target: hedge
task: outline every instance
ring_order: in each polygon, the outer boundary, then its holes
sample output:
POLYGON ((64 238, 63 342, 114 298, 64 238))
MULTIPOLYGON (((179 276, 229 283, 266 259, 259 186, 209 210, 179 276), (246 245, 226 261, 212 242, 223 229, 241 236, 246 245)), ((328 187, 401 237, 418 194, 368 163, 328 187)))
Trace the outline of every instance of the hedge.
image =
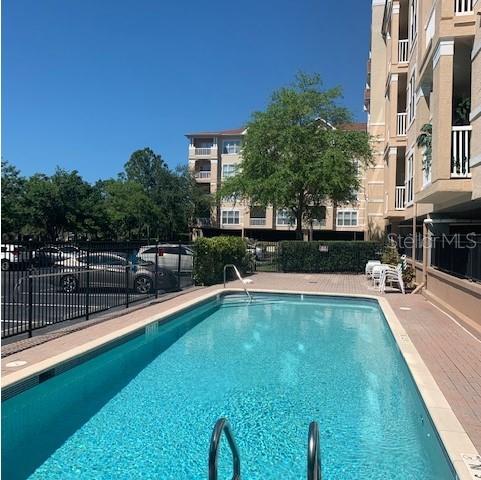
POLYGON ((193 276, 194 280, 197 285, 210 285, 223 282, 223 269, 225 264, 233 264, 237 266, 241 272, 245 272, 249 262, 249 258, 246 248, 246 241, 240 237, 228 236, 219 236, 210 238, 200 237, 194 244, 194 261, 193 276))
POLYGON ((368 260, 378 259, 381 246, 378 242, 358 241, 313 241, 309 242, 299 241, 281 241, 279 251, 279 267, 281 271, 288 272, 308 272, 312 273, 329 272, 364 272, 365 266, 368 260))

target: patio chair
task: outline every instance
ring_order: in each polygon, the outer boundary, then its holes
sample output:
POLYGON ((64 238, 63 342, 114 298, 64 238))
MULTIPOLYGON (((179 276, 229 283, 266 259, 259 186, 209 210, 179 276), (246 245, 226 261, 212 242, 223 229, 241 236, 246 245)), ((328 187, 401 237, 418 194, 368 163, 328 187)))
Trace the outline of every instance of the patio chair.
POLYGON ((385 292, 386 284, 389 283, 391 284, 396 283, 399 285, 399 289, 401 290, 402 294, 405 294, 405 289, 404 282, 402 276, 402 264, 398 264, 396 268, 389 267, 382 269, 380 277, 379 286, 379 290, 383 293, 385 292))
POLYGON ((395 268, 390 265, 386 264, 380 264, 382 263, 373 265, 371 270, 370 277, 374 286, 378 286, 380 282, 383 270, 387 268, 395 268))
POLYGON ((369 260, 366 264, 365 268, 365 272, 366 278, 371 278, 372 276, 372 270, 375 265, 380 265, 382 261, 378 260, 369 260))

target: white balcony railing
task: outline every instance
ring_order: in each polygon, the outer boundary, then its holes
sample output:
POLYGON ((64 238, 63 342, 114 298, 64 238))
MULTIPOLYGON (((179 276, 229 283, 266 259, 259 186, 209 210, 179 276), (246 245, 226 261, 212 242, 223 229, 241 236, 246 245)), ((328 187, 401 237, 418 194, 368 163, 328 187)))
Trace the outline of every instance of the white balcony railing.
POLYGON ((458 126, 452 127, 452 149, 451 172, 451 178, 468 178, 471 176, 470 171, 470 144, 472 127, 469 125, 467 126, 458 126))
POLYGON ((197 224, 200 226, 211 226, 212 224, 212 220, 208 217, 204 217, 202 218, 198 218, 197 220, 197 224))
POLYGON ((408 62, 409 50, 409 41, 408 39, 398 40, 398 63, 406 63, 408 62))
POLYGON ((473 0, 454 0, 454 9, 455 15, 469 15, 474 13, 473 10, 473 0))
POLYGON ((259 226, 266 225, 266 218, 250 218, 250 225, 257 226, 259 226))
POLYGON ((396 186, 395 189, 395 210, 403 210, 405 206, 405 186, 396 186))
POLYGON ((407 114, 408 113, 405 112, 401 113, 397 113, 397 136, 406 136, 407 122, 407 114))
POLYGON ((208 147, 195 147, 194 151, 195 155, 211 155, 212 151, 212 148, 208 147))
POLYGON ((211 171, 199 171, 195 173, 195 178, 202 179, 209 179, 211 176, 211 171))

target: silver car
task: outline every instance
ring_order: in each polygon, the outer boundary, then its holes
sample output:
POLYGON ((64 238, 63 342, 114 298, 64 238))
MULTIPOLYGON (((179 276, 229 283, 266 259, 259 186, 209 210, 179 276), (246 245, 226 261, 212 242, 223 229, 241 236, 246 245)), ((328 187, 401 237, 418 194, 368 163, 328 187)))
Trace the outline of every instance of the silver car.
POLYGON ((86 287, 88 282, 89 287, 125 289, 128 276, 128 287, 138 293, 145 294, 152 292, 156 285, 158 290, 172 290, 178 287, 177 277, 170 271, 164 268, 157 268, 157 282, 155 282, 155 265, 147 262, 131 263, 121 256, 109 253, 96 252, 66 259, 54 265, 60 270, 59 274, 51 277, 54 284, 63 292, 70 293, 86 287))

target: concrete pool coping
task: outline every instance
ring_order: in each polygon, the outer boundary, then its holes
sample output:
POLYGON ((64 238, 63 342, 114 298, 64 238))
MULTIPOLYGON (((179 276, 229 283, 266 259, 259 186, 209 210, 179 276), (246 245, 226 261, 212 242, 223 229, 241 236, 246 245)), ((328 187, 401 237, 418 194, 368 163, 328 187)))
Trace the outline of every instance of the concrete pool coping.
MULTIPOLYGON (((347 297, 365 299, 371 299, 377 302, 381 309, 402 355, 406 363, 445 450, 453 466, 459 480, 475 480, 474 471, 469 469, 465 460, 466 456, 475 457, 478 453, 472 442, 450 406, 395 313, 386 298, 368 294, 342 293, 332 293, 275 289, 257 289, 249 288, 250 292, 299 295, 326 297, 347 297)), ((163 312, 154 314, 126 326, 36 363, 25 366, 2 377, 2 390, 12 387, 51 369, 72 360, 76 359, 130 335, 153 323, 164 323, 174 316, 205 301, 230 293, 243 293, 244 289, 228 287, 214 289, 204 294, 175 306, 163 312)))

